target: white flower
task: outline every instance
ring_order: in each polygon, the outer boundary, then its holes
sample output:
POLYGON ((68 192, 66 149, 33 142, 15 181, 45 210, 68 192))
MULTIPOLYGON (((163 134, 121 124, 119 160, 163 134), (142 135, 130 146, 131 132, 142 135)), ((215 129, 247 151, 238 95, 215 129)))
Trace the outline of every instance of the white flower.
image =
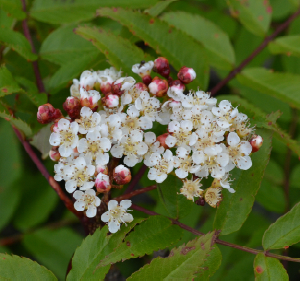
POLYGON ((150 169, 148 174, 148 178, 151 180, 155 180, 158 184, 162 182, 166 179, 168 174, 171 173, 174 167, 173 160, 174 162, 174 157, 171 151, 167 149, 163 155, 163 159, 159 153, 153 153, 150 157, 148 163, 151 168, 150 169))
POLYGON ((61 156, 66 157, 70 156, 73 151, 73 149, 77 146, 78 140, 78 135, 77 135, 79 127, 78 128, 78 123, 74 122, 70 123, 70 121, 66 119, 63 118, 58 121, 56 128, 55 126, 55 132, 52 133, 49 140, 50 144, 54 146, 59 146, 59 152, 61 156))
POLYGON ((73 84, 71 85, 70 90, 71 96, 76 97, 80 99, 80 84, 78 80, 77 79, 73 79, 73 84))
POLYGON ((109 159, 109 155, 108 153, 111 147, 111 143, 109 139, 107 138, 101 138, 100 133, 96 131, 91 132, 87 133, 86 138, 82 138, 78 143, 78 152, 83 154, 84 155, 89 159, 96 161, 96 164, 104 165, 108 164, 109 159))
POLYGON ((192 132, 193 126, 192 122, 188 120, 184 120, 179 123, 178 121, 171 121, 168 126, 168 130, 171 135, 167 137, 166 142, 166 143, 169 147, 173 147, 174 145, 181 146, 191 146, 195 144, 198 138, 197 134, 194 132, 192 132))
POLYGON ((132 130, 129 134, 129 136, 123 136, 119 144, 116 144, 112 147, 111 152, 112 155, 117 158, 121 158, 123 156, 121 155, 126 155, 123 162, 128 166, 131 167, 135 166, 138 163, 142 161, 142 157, 141 156, 148 152, 148 148, 147 144, 143 142, 143 133, 138 130, 132 130))
POLYGON ((88 91, 83 88, 80 88, 81 103, 83 106, 87 106, 91 108, 98 106, 98 101, 99 101, 101 97, 98 91, 94 90, 90 90, 88 91))
POLYGON ((192 158, 189 154, 190 151, 183 147, 179 147, 176 151, 176 155, 178 155, 174 157, 174 165, 177 169, 175 170, 175 174, 180 178, 185 178, 187 177, 189 173, 195 173, 199 171, 201 167, 198 162, 195 166, 195 164, 192 158))
POLYGON ((131 77, 123 77, 119 78, 116 82, 115 80, 114 84, 120 84, 120 83, 122 84, 121 89, 122 91, 126 91, 130 89, 134 84, 135 83, 135 79, 131 77))
POLYGON ((65 166, 64 168, 64 172, 67 178, 65 187, 68 192, 71 193, 78 187, 82 190, 86 190, 90 189, 94 186, 94 182, 90 180, 93 175, 94 177, 95 171, 95 166, 92 165, 86 162, 86 159, 83 157, 79 157, 74 160, 73 164, 65 166))
POLYGON ((212 113, 217 117, 217 124, 223 129, 228 129, 234 121, 234 120, 238 115, 238 110, 237 108, 233 108, 230 102, 226 100, 222 100, 219 104, 219 107, 213 107, 212 109, 212 113))
POLYGON ((93 88, 95 83, 98 79, 97 78, 97 73, 92 71, 83 71, 80 77, 80 87, 86 89, 87 91, 93 88))
POLYGON ((123 223, 129 223, 133 221, 133 217, 131 214, 127 213, 127 209, 132 205, 131 200, 123 200, 120 202, 120 206, 119 206, 117 201, 115 200, 110 200, 108 203, 108 211, 102 214, 101 219, 103 222, 108 223, 108 228, 111 233, 116 233, 120 228, 120 224, 123 223))
POLYGON ((109 82, 111 82, 115 81, 121 77, 121 71, 117 71, 114 67, 109 67, 111 68, 106 69, 103 71, 98 71, 96 72, 98 77, 102 83, 102 77, 108 78, 109 82))
POLYGON ((144 158, 144 164, 147 166, 151 166, 150 160, 150 156, 154 153, 156 153, 160 154, 164 153, 164 148, 159 141, 156 141, 156 137, 155 133, 151 132, 148 132, 144 134, 144 141, 148 146, 148 152, 143 156, 144 158))
POLYGON ((182 105, 185 107, 192 108, 190 107, 198 106, 201 110, 206 109, 210 109, 217 104, 217 99, 209 97, 211 96, 202 91, 198 91, 194 93, 190 92, 188 95, 184 95, 183 99, 182 100, 182 105))
POLYGON ((141 77, 144 77, 145 75, 149 75, 154 65, 154 63, 153 61, 149 61, 145 63, 139 63, 132 66, 132 71, 137 74, 141 77))
POLYGON ((170 97, 176 101, 182 101, 184 97, 183 90, 184 92, 185 86, 182 84, 177 84, 179 85, 174 85, 170 87, 169 88, 167 94, 170 97))
POLYGON ((218 179, 217 178, 213 181, 217 180, 219 183, 219 184, 222 188, 226 188, 231 193, 235 193, 235 190, 234 189, 230 187, 232 179, 231 181, 229 178, 229 173, 226 173, 223 177, 218 179))
POLYGON ((237 118, 235 118, 231 127, 230 126, 230 131, 234 131, 238 134, 240 138, 245 139, 247 139, 247 137, 253 134, 254 129, 250 127, 248 116, 242 113, 238 113, 237 118))
POLYGON ((90 218, 95 217, 97 212, 97 208, 100 204, 101 202, 99 198, 97 197, 95 192, 93 189, 89 189, 84 192, 80 191, 75 191, 73 195, 73 196, 76 200, 74 204, 74 208, 78 211, 82 211, 86 210, 86 216, 90 218))
POLYGON ((193 146, 193 151, 203 151, 207 148, 212 148, 216 147, 218 142, 222 141, 224 139, 224 135, 225 131, 216 132, 208 129, 202 128, 200 129, 199 129, 195 132, 198 136, 198 140, 197 141, 193 146))
POLYGON ((79 133, 84 134, 88 133, 86 132, 91 132, 95 130, 99 131, 100 130, 100 126, 101 117, 97 112, 93 112, 89 107, 82 107, 80 112, 80 116, 81 116, 80 120, 76 120, 79 124, 79 133))
POLYGON ((152 121, 156 121, 155 120, 157 116, 158 109, 160 106, 160 102, 157 98, 153 97, 150 97, 149 93, 147 91, 143 91, 140 95, 140 97, 136 99, 135 104, 136 109, 140 111, 141 114, 147 117, 152 121))
POLYGON ((119 142, 122 137, 121 122, 121 116, 118 114, 113 114, 108 116, 105 114, 102 115, 102 121, 103 121, 100 127, 100 130, 101 136, 106 137, 112 142, 119 142))
POLYGON ((194 197, 202 197, 203 195, 203 189, 199 188, 203 185, 200 183, 201 179, 202 178, 199 178, 195 180, 189 180, 187 179, 183 181, 183 186, 180 190, 180 194, 184 195, 188 200, 193 200, 194 202, 194 197))
POLYGON ((252 151, 252 147, 250 143, 247 141, 240 141, 240 139, 238 135, 234 132, 230 132, 228 135, 227 141, 229 145, 228 147, 228 151, 230 162, 231 162, 240 169, 244 170, 248 170, 252 165, 252 163, 251 159, 249 155, 252 151))

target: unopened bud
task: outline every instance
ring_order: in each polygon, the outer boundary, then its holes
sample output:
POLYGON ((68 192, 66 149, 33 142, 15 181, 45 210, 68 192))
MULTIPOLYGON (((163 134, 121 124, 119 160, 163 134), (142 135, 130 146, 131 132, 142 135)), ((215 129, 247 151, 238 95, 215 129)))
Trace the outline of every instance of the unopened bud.
POLYGON ((94 85, 97 80, 97 73, 92 71, 83 71, 80 77, 80 87, 84 88, 87 92, 88 91, 92 89, 93 89, 94 85))
POLYGON ((262 145, 263 143, 263 138, 261 136, 257 135, 253 135, 249 142, 250 142, 250 143, 252 147, 252 153, 254 153, 258 151, 262 145))
POLYGON ((116 95, 120 96, 127 90, 128 90, 134 85, 135 81, 132 77, 124 77, 120 78, 116 81, 112 83, 112 93, 116 95))
POLYGON ((171 90, 176 91, 178 91, 183 92, 185 89, 185 85, 179 80, 175 80, 171 82, 169 86, 170 86, 171 90))
POLYGON ((154 62, 154 64, 153 71, 158 73, 164 77, 167 78, 169 77, 170 71, 169 63, 167 59, 163 57, 158 57, 154 62))
POLYGON ((150 93, 158 97, 162 97, 162 96, 166 95, 166 94, 168 90, 168 81, 163 79, 158 78, 160 77, 155 77, 149 85, 149 89, 150 93))
POLYGON ((96 111, 98 107, 98 102, 100 98, 100 96, 99 92, 94 90, 86 91, 85 89, 81 88, 80 90, 81 98, 80 103, 81 101, 81 106, 84 107, 84 106, 88 107, 94 111, 96 111))
POLYGON ((105 175, 101 173, 99 173, 96 178, 95 182, 95 186, 97 190, 97 192, 102 192, 100 193, 107 192, 111 189, 111 186, 109 180, 109 176, 105 175))
POLYGON ((111 108, 112 107, 117 107, 119 104, 119 97, 118 95, 110 94, 102 98, 102 100, 101 100, 104 105, 111 108))
POLYGON ((169 148, 165 141, 166 141, 166 139, 169 135, 169 133, 165 133, 157 137, 157 141, 159 141, 161 145, 162 146, 166 149, 170 149, 169 148))
POLYGON ((131 180, 131 173, 129 169, 123 165, 119 165, 114 169, 113 173, 113 177, 115 181, 118 185, 124 185, 130 182, 131 180))
POLYGON ((124 93, 124 90, 121 90, 122 86, 122 83, 116 83, 114 82, 111 87, 113 95, 114 94, 120 96, 124 93))
POLYGON ((146 75, 142 77, 143 83, 146 83, 144 84, 149 85, 151 83, 152 79, 150 75, 146 75))
POLYGON ((197 205, 204 206, 205 205, 205 201, 204 198, 200 198, 195 201, 195 202, 197 205))
POLYGON ((139 82, 134 85, 134 86, 136 89, 142 91, 140 92, 147 91, 148 91, 148 89, 147 85, 141 82, 139 82))
POLYGON ((102 165, 98 164, 96 167, 96 172, 97 174, 102 173, 100 174, 108 175, 108 167, 106 165, 102 165))
POLYGON ((64 109, 72 119, 75 119, 80 117, 80 113, 81 107, 80 99, 79 99, 75 97, 68 97, 64 103, 63 106, 64 109))
POLYGON ((180 80, 181 81, 186 84, 192 82, 196 77, 196 72, 191 68, 185 67, 185 66, 181 68, 177 75, 177 76, 180 80))
POLYGON ((59 161, 59 160, 61 157, 60 153, 58 152, 58 148, 57 146, 53 146, 49 153, 49 156, 51 160, 55 162, 59 161))
POLYGON ((112 93, 112 84, 108 82, 102 82, 100 85, 100 91, 104 94, 106 95, 110 93, 111 91, 112 93))
POLYGON ((63 117, 63 116, 60 110, 59 109, 55 109, 51 104, 48 103, 38 107, 37 117, 37 121, 42 124, 46 124, 52 122, 56 119, 63 117))

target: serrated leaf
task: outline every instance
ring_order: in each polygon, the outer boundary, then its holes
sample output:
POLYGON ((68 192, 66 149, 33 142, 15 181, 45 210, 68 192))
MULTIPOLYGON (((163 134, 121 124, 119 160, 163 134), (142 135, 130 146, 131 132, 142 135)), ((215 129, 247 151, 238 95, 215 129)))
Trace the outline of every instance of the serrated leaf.
POLYGON ((21 89, 14 79, 13 78, 11 73, 3 64, 0 68, 0 97, 10 94, 15 93, 20 91, 21 89))
POLYGON ((208 61, 206 57, 206 54, 202 46, 198 44, 191 38, 181 31, 175 28, 170 26, 157 18, 154 18, 149 15, 122 9, 115 9, 103 8, 98 10, 98 15, 108 17, 119 22, 127 27, 134 35, 143 39, 145 43, 152 47, 156 52, 166 57, 174 68, 178 70, 183 66, 187 66, 192 68, 196 71, 197 75, 196 79, 190 85, 191 89, 194 86, 199 88, 205 90, 207 86, 209 74, 208 61))
POLYGON ((259 253, 261 254, 256 255, 254 262, 254 268, 255 280, 258 281, 266 281, 273 280, 288 281, 289 277, 283 265, 278 259, 266 257, 263 253, 259 253))
POLYGON ((231 176, 234 180, 231 187, 235 189, 235 193, 230 193, 226 190, 222 191, 223 198, 216 212, 214 223, 214 229, 222 230, 221 235, 226 235, 239 230, 247 218, 252 209, 256 194, 260 186, 264 173, 264 171, 269 161, 271 149, 271 144, 272 132, 270 131, 260 129, 256 132, 263 137, 264 141, 263 145, 259 151, 251 155, 253 166, 247 170, 241 170, 236 168, 230 172, 231 176))
POLYGON ((203 236, 198 237, 184 245, 177 248, 173 248, 168 258, 161 258, 159 257, 152 260, 150 264, 148 264, 143 267, 138 271, 132 274, 127 280, 188 280, 193 280, 196 274, 201 268, 204 264, 208 254, 212 251, 214 242, 214 236, 212 232, 203 236))
POLYGON ((101 261, 98 266, 101 267, 121 261, 132 258, 138 258, 151 253, 160 249, 162 250, 178 241, 181 237, 183 232, 179 226, 175 225, 168 219, 162 216, 152 216, 146 221, 135 227, 134 232, 130 233, 125 239, 123 243, 101 261))
POLYGON ((268 250, 269 249, 277 249, 292 245, 298 243, 300 240, 300 222, 299 218, 300 214, 300 203, 298 203, 288 212, 284 215, 278 218, 276 222, 270 225, 270 226, 266 231, 263 237, 263 241, 262 241, 264 249, 268 250))
POLYGON ((90 43, 79 36, 75 35, 73 31, 77 24, 73 24, 71 25, 63 26, 57 29, 53 32, 43 41, 39 54, 42 58, 63 66, 68 63, 75 62, 73 61, 81 58, 87 54, 95 56, 100 52, 90 43), (65 39, 68 38, 68 40, 65 39))
POLYGON ((289 56, 293 56, 300 57, 300 36, 283 36, 277 38, 268 45, 270 51, 274 54, 285 54, 289 56))
POLYGON ((13 256, 0 253, 0 279, 11 280, 21 281, 28 280, 52 281, 57 279, 53 273, 37 263, 27 258, 22 258, 18 256, 13 255, 13 256))
POLYGON ((161 202, 167 212, 167 215, 175 219, 180 219, 184 217, 189 214, 192 208, 194 203, 178 193, 180 193, 180 189, 183 185, 182 180, 170 174, 165 181, 161 184, 157 184, 158 188, 157 189, 159 196, 161 202))
POLYGON ((240 83, 265 94, 270 95, 277 98, 282 101, 289 104, 292 107, 300 108, 300 97, 299 93, 300 89, 300 76, 295 74, 287 73, 273 72, 269 70, 262 68, 252 68, 242 71, 237 77, 240 83))
POLYGON ((40 229, 30 234, 25 234, 24 238, 22 243, 29 252, 40 262, 47 267, 53 271, 60 280, 64 279, 69 262, 76 248, 82 242, 82 237, 69 228, 64 227, 57 229, 40 229))
POLYGON ((207 54, 209 62, 211 65, 219 69, 223 69, 228 70, 232 69, 235 63, 235 56, 234 51, 229 39, 228 35, 216 25, 214 23, 199 15, 183 12, 169 12, 164 14, 161 18, 165 21, 186 33, 186 34, 190 36, 203 45, 207 54))
POLYGON ((110 265, 95 270, 100 260, 104 258, 114 250, 123 240, 128 232, 130 232, 135 225, 145 220, 140 218, 135 218, 134 221, 126 226, 122 225, 121 229, 116 233, 108 236, 108 227, 106 226, 97 229, 93 235, 87 236, 81 245, 76 250, 73 257, 72 262, 72 268, 67 277, 67 281, 80 280, 103 280, 110 267, 110 265))
POLYGON ((141 49, 130 43, 127 39, 120 37, 101 29, 97 29, 93 27, 81 26, 75 29, 75 33, 92 42, 106 57, 109 61, 109 63, 119 70, 121 69, 123 71, 123 75, 132 75, 132 65, 146 59, 146 56, 141 49))
POLYGON ((37 59, 37 55, 33 53, 32 52, 31 47, 28 41, 24 35, 18 32, 5 28, 0 27, 0 43, 6 46, 11 48, 22 56, 26 59, 32 61, 37 59))
POLYGON ((26 18, 26 15, 24 11, 23 13, 22 6, 22 2, 18 0, 0 0, 0 5, 1 9, 10 14, 15 18, 19 20, 22 20, 26 18))
POLYGON ((158 16, 161 13, 173 2, 178 1, 176 0, 163 0, 165 1, 160 1, 158 2, 152 7, 144 11, 146 13, 154 17, 158 16))
POLYGON ((48 23, 55 24, 70 23, 90 20, 96 16, 95 13, 96 10, 101 7, 119 7, 142 8, 146 8, 152 6, 156 4, 158 0, 113 0, 115 1, 107 0, 91 0, 87 1, 83 0, 65 0, 67 1, 59 0, 35 0, 30 11, 30 15, 37 20, 48 23))
POLYGON ((228 0, 227 3, 228 4, 232 14, 237 17, 244 26, 251 32, 256 35, 261 36, 265 36, 269 28, 271 21, 272 12, 272 8, 268 0, 263 1, 257 0, 249 0, 245 1, 233 0, 228 0))

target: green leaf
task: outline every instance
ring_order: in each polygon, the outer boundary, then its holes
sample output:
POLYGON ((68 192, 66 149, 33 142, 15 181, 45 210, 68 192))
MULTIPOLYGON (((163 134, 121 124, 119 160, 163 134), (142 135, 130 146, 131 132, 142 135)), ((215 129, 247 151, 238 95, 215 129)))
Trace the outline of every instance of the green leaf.
POLYGON ((68 265, 77 246, 79 246, 82 241, 82 237, 67 227, 64 227, 59 229, 40 229, 33 233, 24 235, 23 244, 28 251, 40 262, 47 267, 53 271, 60 280, 64 279, 68 265))
POLYGON ((44 127, 35 134, 30 142, 31 144, 32 145, 38 149, 42 154, 48 154, 52 147, 49 142, 49 139, 52 132, 51 132, 50 128, 52 125, 53 124, 48 124, 48 125, 44 127))
POLYGON ((284 215, 277 219, 276 223, 271 224, 269 228, 266 231, 263 237, 263 246, 265 250, 272 249, 277 249, 292 245, 298 243, 300 240, 300 222, 299 218, 300 212, 300 203, 298 203, 288 212, 284 215))
POLYGON ((183 12, 169 12, 164 14, 161 18, 165 21, 174 26, 185 33, 193 38, 202 45, 203 45, 207 54, 209 62, 211 65, 219 69, 223 69, 228 70, 232 69, 235 63, 235 56, 234 51, 229 39, 228 35, 220 28, 212 22, 201 16, 200 15, 183 12))
POLYGON ((12 17, 13 17, 19 20, 22 20, 26 18, 26 15, 24 11, 23 13, 22 6, 22 2, 18 0, 0 0, 0 7, 6 12, 12 15, 12 17))
POLYGON ((146 13, 154 17, 156 17, 161 13, 173 2, 178 1, 176 0, 163 0, 165 1, 160 1, 158 2, 152 7, 144 11, 146 13))
POLYGON ((231 14, 234 14, 247 29, 254 34, 260 36, 266 36, 271 20, 272 12, 272 8, 268 0, 264 1, 250 0, 246 1, 228 0, 227 3, 231 10, 231 14))
POLYGON ((26 59, 32 61, 37 59, 37 55, 33 53, 32 52, 30 44, 24 35, 18 32, 11 30, 7 28, 1 28, 0 26, 0 43, 6 46, 11 48, 22 56, 26 59))
POLYGON ((292 107, 300 108, 300 97, 299 93, 300 89, 300 76, 295 74, 287 73, 274 72, 267 70, 263 68, 252 68, 243 71, 238 75, 238 79, 240 83, 260 92, 266 94, 270 95, 277 98, 282 101, 289 104, 292 107))
POLYGON ((138 258, 143 256, 147 254, 149 255, 155 251, 164 249, 169 246, 180 240, 182 235, 183 231, 179 226, 175 225, 168 219, 162 216, 152 216, 146 221, 135 227, 134 232, 130 233, 125 239, 123 243, 118 246, 114 251, 107 256, 99 263, 98 267, 101 267, 118 262, 119 261, 123 261, 132 258, 138 258))
MULTIPOLYGON (((11 29, 13 26, 14 20, 12 16, 8 13, 6 12, 2 9, 0 9, 0 25, 2 28, 6 28, 11 29)), ((1 0, 0 2, 1 3, 1 0)), ((1 4, 0 5, 1 7, 1 4)))
POLYGON ((213 276, 220 266, 222 261, 222 256, 221 252, 217 246, 215 245, 213 249, 212 249, 204 262, 204 263, 201 269, 197 274, 195 279, 194 280, 204 281, 208 281, 209 280, 211 276, 213 276))
POLYGON ((207 86, 209 73, 208 62, 205 51, 202 46, 198 44, 191 38, 181 31, 174 28, 163 22, 159 18, 154 18, 149 15, 122 9, 116 9, 103 8, 98 10, 99 15, 111 18, 119 22, 129 28, 129 29, 134 35, 143 39, 145 43, 152 47, 156 52, 166 57, 174 68, 178 70, 185 65, 192 68, 196 71, 197 76, 194 82, 190 84, 191 88, 194 86, 204 90, 207 86))
POLYGON ((292 170, 290 178, 290 186, 296 188, 300 188, 300 164, 298 164, 293 167, 292 166, 292 170))
POLYGON ((46 269, 46 268, 27 258, 22 258, 18 256, 13 256, 0 253, 0 279, 7 280, 14 280, 19 281, 29 280, 52 281, 57 279, 52 272, 46 269))
POLYGON ((184 217, 188 215, 192 208, 194 203, 178 193, 180 193, 180 189, 183 185, 183 182, 179 178, 172 175, 169 175, 165 181, 161 184, 157 184, 158 188, 157 189, 159 196, 160 200, 162 203, 166 211, 168 216, 175 219, 179 219, 184 217))
POLYGON ((135 218, 134 221, 126 226, 122 225, 121 229, 116 233, 108 236, 108 230, 107 226, 102 227, 101 230, 98 228, 93 235, 87 236, 83 242, 76 250, 73 257, 72 262, 72 268, 67 277, 67 281, 74 280, 103 280, 111 265, 104 267, 99 268, 95 270, 100 260, 104 259, 107 255, 114 251, 115 248, 120 245, 128 232, 130 232, 135 225, 145 220, 140 218, 135 218))
POLYGON ((86 21, 92 19, 96 16, 95 13, 96 10, 101 7, 115 7, 146 8, 152 6, 156 4, 158 0, 113 0, 115 1, 107 0, 91 0, 87 1, 83 0, 68 0, 64 1, 48 0, 34 0, 30 13, 31 16, 37 20, 48 23, 54 24, 71 23, 75 22, 86 21))
POLYGON ((252 160, 252 167, 247 170, 242 170, 235 168, 231 173, 230 171, 231 176, 234 180, 231 187, 235 189, 235 193, 230 193, 226 190, 223 191, 223 199, 218 208, 215 216, 214 229, 222 230, 221 234, 226 235, 239 230, 247 218, 252 208, 255 198, 255 196, 260 186, 264 173, 264 171, 269 161, 271 149, 271 142, 272 132, 270 131, 260 129, 256 132, 263 137, 264 141, 263 145, 259 151, 251 156, 252 160))
POLYGON ((0 97, 2 97, 2 96, 14 93, 19 92, 21 89, 17 83, 13 78, 11 73, 3 64, 0 68, 0 97))
POLYGON ((130 43, 127 39, 117 36, 116 36, 101 29, 97 29, 93 27, 81 26, 77 28, 73 31, 77 34, 90 41, 104 54, 109 61, 109 63, 119 70, 122 69, 124 75, 132 75, 132 65, 146 59, 145 55, 141 49, 130 43))
POLYGON ((261 254, 256 255, 254 262, 254 268, 255 280, 258 281, 266 281, 273 280, 288 281, 289 277, 285 269, 282 264, 278 259, 266 257, 263 253, 259 253, 261 254))
POLYGON ((184 245, 177 248, 172 249, 168 258, 161 258, 159 257, 152 260, 150 264, 148 264, 143 267, 138 271, 132 274, 133 275, 126 280, 193 280, 196 274, 203 266, 208 256, 211 252, 213 248, 214 241, 214 237, 213 233, 198 237, 184 245))
POLYGON ((63 66, 67 63, 70 63, 76 60, 81 58, 87 54, 96 56, 99 52, 91 43, 78 36, 74 34, 73 30, 78 25, 73 24, 71 25, 63 26, 57 29, 53 32, 43 41, 39 54, 42 58, 63 66), (65 39, 68 38, 68 40, 65 39))
POLYGON ((285 54, 289 56, 293 56, 300 57, 300 36, 283 36, 277 38, 267 46, 270 48, 271 53, 276 54, 285 54))

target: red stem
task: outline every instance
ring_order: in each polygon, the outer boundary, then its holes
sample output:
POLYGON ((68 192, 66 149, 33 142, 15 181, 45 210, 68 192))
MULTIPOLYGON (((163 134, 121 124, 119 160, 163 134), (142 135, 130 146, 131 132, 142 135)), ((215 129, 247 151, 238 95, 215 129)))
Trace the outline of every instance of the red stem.
POLYGON ((142 166, 134 177, 130 184, 129 185, 127 189, 124 193, 125 194, 127 194, 133 191, 136 186, 141 178, 144 174, 146 171, 148 167, 147 166, 143 164, 142 166))
POLYGON ((130 193, 124 194, 118 197, 117 197, 113 199, 119 201, 129 199, 137 195, 148 192, 149 191, 157 188, 157 186, 155 185, 154 185, 144 188, 139 189, 130 193))
POLYGON ((272 35, 266 37, 260 46, 259 46, 251 53, 249 57, 248 57, 243 61, 242 61, 240 65, 229 73, 227 77, 218 83, 211 91, 211 96, 215 96, 220 89, 222 88, 231 80, 247 65, 268 45, 270 41, 271 41, 284 30, 288 27, 291 22, 300 15, 300 8, 299 10, 289 17, 287 21, 280 25, 278 27, 272 35))

